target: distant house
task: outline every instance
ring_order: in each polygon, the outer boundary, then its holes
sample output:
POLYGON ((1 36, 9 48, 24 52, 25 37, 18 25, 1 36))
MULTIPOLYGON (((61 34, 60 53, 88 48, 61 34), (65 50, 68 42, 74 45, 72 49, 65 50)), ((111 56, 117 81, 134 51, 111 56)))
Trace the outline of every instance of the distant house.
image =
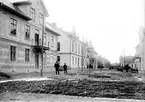
POLYGON ((136 47, 135 61, 137 67, 141 72, 145 71, 145 28, 143 27, 140 28, 139 37, 139 43, 136 47))
POLYGON ((137 69, 138 69, 135 62, 135 56, 121 56, 120 58, 120 62, 121 66, 125 67, 123 66, 128 65, 132 68, 137 69))
POLYGON ((88 65, 89 64, 90 64, 94 67, 92 68, 97 68, 98 67, 98 63, 100 59, 98 56, 98 54, 95 50, 91 42, 87 44, 87 50, 88 56, 87 57, 89 61, 88 65))
MULTIPOLYGON (((39 71, 41 67, 41 56, 42 40, 42 36, 43 22, 45 17, 48 17, 48 13, 44 4, 42 0, 17 0, 19 1, 14 0, 11 2, 13 0, 0 0, 0 69, 1 71, 14 72, 24 72, 39 71)), ((48 46, 43 46, 44 52, 49 49, 48 46)))
MULTIPOLYGON (((89 52, 88 53, 89 49, 89 46, 87 41, 82 41, 82 51, 81 49, 82 53, 82 68, 88 68, 89 64, 90 64, 89 59, 90 61, 89 57, 91 56, 88 56, 89 52)), ((92 66, 93 66, 93 65, 92 64, 92 66)))

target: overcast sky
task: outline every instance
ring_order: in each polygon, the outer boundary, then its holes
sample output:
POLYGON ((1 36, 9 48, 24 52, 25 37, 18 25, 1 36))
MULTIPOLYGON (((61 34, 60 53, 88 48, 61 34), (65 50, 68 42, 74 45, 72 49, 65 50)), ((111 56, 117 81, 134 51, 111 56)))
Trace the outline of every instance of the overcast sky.
POLYGON ((79 34, 81 39, 83 35, 85 39, 91 40, 94 47, 97 52, 112 62, 118 61, 120 55, 123 55, 123 49, 125 49, 125 55, 134 55, 135 53, 135 48, 138 43, 138 38, 140 26, 143 26, 144 18, 144 9, 143 0, 43 0, 48 10, 50 16, 46 20, 50 22, 55 22, 66 31, 70 31, 75 27, 77 34, 79 34))

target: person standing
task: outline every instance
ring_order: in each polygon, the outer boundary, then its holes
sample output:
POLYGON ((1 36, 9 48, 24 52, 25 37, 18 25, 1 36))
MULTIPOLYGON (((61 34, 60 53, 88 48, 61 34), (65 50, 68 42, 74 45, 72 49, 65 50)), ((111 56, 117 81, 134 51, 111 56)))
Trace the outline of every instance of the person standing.
POLYGON ((64 70, 64 74, 67 74, 67 66, 65 62, 63 66, 64 70))
POLYGON ((56 73, 56 76, 58 74, 59 76, 59 68, 60 66, 58 61, 56 61, 56 63, 54 65, 56 73))

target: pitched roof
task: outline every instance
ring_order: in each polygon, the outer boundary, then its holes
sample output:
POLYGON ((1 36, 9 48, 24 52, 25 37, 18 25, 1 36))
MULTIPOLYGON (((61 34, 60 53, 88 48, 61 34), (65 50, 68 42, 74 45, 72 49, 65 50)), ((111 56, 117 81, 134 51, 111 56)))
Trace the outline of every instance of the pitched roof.
MULTIPOLYGON (((30 5, 31 4, 31 0, 14 0, 13 3, 15 5, 21 5, 26 4, 30 5)), ((39 0, 45 13, 44 14, 47 18, 49 15, 48 11, 47 10, 43 0, 39 0)))
POLYGON ((55 35, 60 36, 59 32, 53 27, 55 26, 53 26, 49 23, 47 22, 45 27, 46 29, 47 30, 52 31, 55 35))
POLYGON ((12 13, 13 13, 27 20, 31 20, 31 18, 29 17, 16 6, 12 4, 13 3, 8 0, 0 0, 0 2, 1 8, 9 11, 12 13))
POLYGON ((45 15, 47 18, 49 15, 49 14, 47 10, 43 0, 40 0, 40 2, 42 5, 43 9, 45 12, 44 16, 45 15))

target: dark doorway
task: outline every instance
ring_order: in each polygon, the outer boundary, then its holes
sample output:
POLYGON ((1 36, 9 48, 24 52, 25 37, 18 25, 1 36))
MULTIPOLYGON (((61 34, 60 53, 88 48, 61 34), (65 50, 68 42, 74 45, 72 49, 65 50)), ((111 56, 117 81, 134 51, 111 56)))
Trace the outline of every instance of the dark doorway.
POLYGON ((60 56, 57 56, 57 61, 60 61, 60 56))

